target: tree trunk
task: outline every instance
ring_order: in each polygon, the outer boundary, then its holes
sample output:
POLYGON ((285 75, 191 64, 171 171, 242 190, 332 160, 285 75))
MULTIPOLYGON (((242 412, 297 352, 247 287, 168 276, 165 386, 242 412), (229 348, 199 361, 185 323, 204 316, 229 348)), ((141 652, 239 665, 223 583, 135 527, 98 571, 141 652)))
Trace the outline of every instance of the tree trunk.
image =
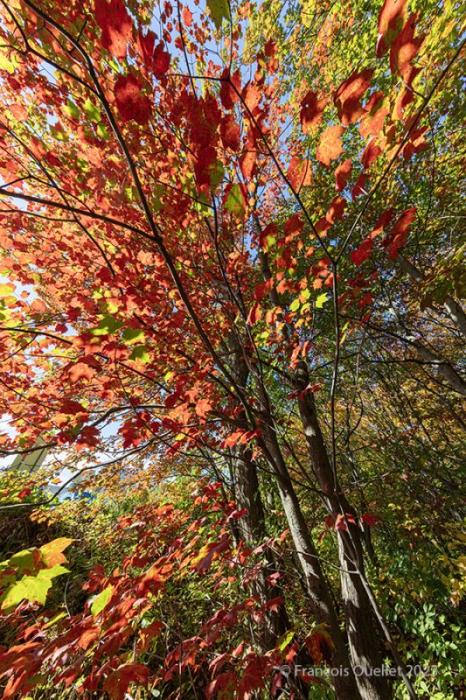
MULTIPOLYGON (((246 514, 238 520, 238 527, 240 539, 253 549, 266 539, 265 515, 261 497, 256 463, 253 459, 251 450, 247 446, 239 445, 234 448, 232 457, 232 469, 234 480, 234 490, 235 500, 241 510, 245 510, 246 514)), ((279 607, 266 612, 263 626, 260 630, 258 644, 264 652, 274 647, 277 641, 289 628, 289 622, 284 601, 279 607)), ((277 564, 270 550, 266 549, 264 553, 265 561, 251 585, 251 592, 263 603, 278 597, 283 597, 283 592, 280 585, 270 583, 270 576, 277 571, 277 564)), ((232 338, 233 354, 231 369, 236 381, 242 388, 246 387, 249 371, 238 344, 232 338)), ((242 409, 238 418, 238 426, 244 430, 248 429, 247 417, 242 409)))
POLYGON ((269 418, 263 432, 263 438, 267 454, 276 474, 279 493, 286 519, 301 568, 303 572, 310 610, 318 624, 326 624, 334 645, 334 650, 331 667, 341 669, 341 674, 331 677, 338 700, 356 700, 360 697, 350 663, 343 633, 340 628, 338 619, 330 593, 329 585, 320 566, 319 556, 315 548, 301 509, 298 498, 277 440, 271 417, 269 418))
MULTIPOLYGON (((341 491, 336 474, 331 465, 319 423, 313 394, 305 390, 309 383, 307 365, 301 362, 296 373, 296 384, 299 392, 298 399, 300 414, 315 477, 323 494, 326 507, 335 520, 340 515, 348 515, 354 517, 354 524, 345 520, 342 525, 348 529, 337 529, 341 587, 352 666, 370 669, 381 668, 388 653, 384 645, 381 631, 363 583, 364 567, 362 541, 355 511, 341 491)), ((356 680, 361 697, 365 700, 378 700, 392 697, 391 680, 380 676, 368 675, 356 675, 356 680)))

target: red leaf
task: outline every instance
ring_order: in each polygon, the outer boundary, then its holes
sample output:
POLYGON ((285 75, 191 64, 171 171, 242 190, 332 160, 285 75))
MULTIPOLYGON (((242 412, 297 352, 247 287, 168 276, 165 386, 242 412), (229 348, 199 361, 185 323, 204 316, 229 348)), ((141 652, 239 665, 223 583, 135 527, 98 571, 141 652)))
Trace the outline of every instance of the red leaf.
POLYGON ((338 110, 339 118, 344 126, 354 123, 364 112, 360 102, 362 97, 368 88, 373 74, 373 69, 366 69, 361 72, 355 73, 342 83, 335 93, 334 98, 334 102, 338 110))
POLYGON ((259 104, 261 97, 261 91, 257 85, 251 84, 247 84, 243 90, 243 99, 246 106, 249 111, 253 113, 256 108, 259 104))
POLYGON ((312 182, 312 168, 310 160, 302 160, 295 156, 291 159, 287 174, 288 179, 294 190, 298 192, 305 186, 309 186, 312 182))
POLYGON ((335 172, 336 188, 338 191, 342 191, 345 187, 348 180, 351 174, 352 168, 352 163, 351 159, 347 159, 336 168, 335 172))
POLYGON ((371 254, 373 246, 373 242, 371 238, 367 238, 367 239, 363 241, 357 249, 351 252, 350 257, 354 264, 358 266, 362 264, 365 260, 369 258, 371 254))
POLYGON ((378 23, 379 34, 377 44, 377 56, 380 57, 384 55, 393 42, 403 26, 404 17, 407 0, 385 0, 379 14, 378 23))
POLYGON ((397 257, 399 250, 405 245, 410 227, 416 216, 416 208, 414 207, 405 211, 399 218, 390 234, 385 239, 382 244, 387 250, 389 257, 393 259, 397 257))
POLYGON ((377 92, 372 94, 365 106, 364 109, 366 113, 359 126, 359 130, 363 138, 366 138, 370 136, 376 136, 379 134, 383 127, 386 115, 389 113, 389 107, 385 104, 383 92, 377 92))
POLYGON ((236 89, 239 93, 241 84, 239 73, 238 71, 232 74, 229 73, 227 69, 225 69, 222 74, 221 78, 220 99, 224 108, 228 110, 232 109, 234 104, 239 100, 239 97, 236 91, 236 89))
POLYGON ((127 46, 132 34, 132 21, 127 11, 123 0, 95 0, 95 15, 96 21, 102 32, 102 45, 114 56, 118 58, 124 58, 126 54, 127 46))
POLYGON ((313 129, 318 126, 321 121, 323 113, 327 100, 325 99, 318 99, 317 94, 310 90, 305 96, 301 102, 300 119, 303 131, 306 134, 312 133, 313 129))
POLYGON ((225 148, 229 148, 235 152, 239 150, 240 146, 240 128, 232 114, 227 114, 223 116, 220 126, 220 131, 223 144, 225 148))
POLYGON ((68 399, 64 399, 60 405, 60 412, 69 415, 74 415, 80 413, 86 412, 86 410, 79 402, 72 400, 68 399))
POLYGON ((164 50, 164 47, 161 41, 155 49, 154 49, 152 65, 154 74, 158 77, 165 74, 168 70, 170 63, 170 56, 168 52, 164 50))
POLYGON ((342 219, 343 215, 346 205, 346 201, 340 196, 336 196, 332 201, 328 210, 325 217, 328 222, 333 225, 336 221, 342 219))
POLYGON ((257 152, 254 150, 246 150, 243 154, 240 159, 240 166, 242 174, 245 179, 251 178, 254 173, 256 164, 257 156, 257 152))
POLYGON ((382 152, 382 149, 375 143, 374 139, 370 139, 361 157, 361 161, 365 170, 369 168, 375 161, 382 152))
POLYGON ((341 136, 344 130, 342 126, 336 125, 326 128, 322 134, 316 152, 316 157, 323 165, 327 166, 341 154, 343 147, 341 136))
POLYGON ((115 84, 115 96, 117 107, 121 116, 124 121, 134 120, 141 125, 146 124, 151 115, 151 103, 148 97, 142 93, 141 86, 136 76, 132 74, 119 77, 115 84))
POLYGON ((423 37, 414 38, 415 27, 417 16, 413 13, 408 19, 405 25, 392 44, 390 54, 390 67, 393 74, 397 72, 401 75, 407 85, 410 85, 417 72, 410 63, 417 54, 423 41, 423 37))
POLYGON ((365 173, 361 173, 359 177, 352 190, 352 198, 353 200, 362 195, 366 193, 366 184, 367 176, 365 173))
POLYGON ((380 521, 379 517, 373 514, 369 513, 364 513, 361 517, 361 521, 369 527, 373 527, 375 525, 380 521))
POLYGON ((149 670, 146 665, 134 663, 132 664, 124 664, 110 674, 105 681, 103 688, 108 692, 112 700, 124 700, 126 694, 129 686, 133 682, 142 685, 147 685, 149 677, 149 670))

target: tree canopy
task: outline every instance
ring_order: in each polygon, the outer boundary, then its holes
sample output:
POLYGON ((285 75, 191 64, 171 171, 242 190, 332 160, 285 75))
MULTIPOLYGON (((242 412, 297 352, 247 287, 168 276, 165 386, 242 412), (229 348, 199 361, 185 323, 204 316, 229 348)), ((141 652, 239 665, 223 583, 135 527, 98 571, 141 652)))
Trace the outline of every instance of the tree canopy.
POLYGON ((3 539, 0 567, 0 685, 5 699, 138 698, 246 700, 276 698, 357 699, 418 698, 453 700, 464 693, 464 427, 464 236, 462 120, 464 12, 455 0, 353 0, 154 2, 150 0, 0 0, 0 385, 0 456, 0 527, 3 539))

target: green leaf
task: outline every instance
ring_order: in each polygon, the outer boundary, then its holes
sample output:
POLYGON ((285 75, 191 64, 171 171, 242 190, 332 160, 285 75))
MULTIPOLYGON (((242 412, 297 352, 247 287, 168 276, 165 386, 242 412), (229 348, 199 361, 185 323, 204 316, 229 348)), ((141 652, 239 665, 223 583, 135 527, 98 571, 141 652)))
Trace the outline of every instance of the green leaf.
POLYGON ((300 306, 300 302, 299 298, 295 298, 291 304, 290 305, 290 311, 294 312, 298 310, 300 306))
POLYGON ((97 327, 91 330, 91 334, 95 336, 99 336, 111 334, 120 328, 123 324, 111 315, 107 313, 102 319, 97 327))
POLYGON ((123 331, 122 337, 125 344, 129 345, 144 339, 144 332, 142 329, 128 328, 123 331))
POLYGON ((294 638, 295 634, 294 630, 290 630, 283 635, 278 642, 278 647, 280 651, 284 651, 294 638))
POLYGON ((317 298, 315 303, 315 307, 318 309, 322 308, 323 306, 327 301, 329 297, 327 293, 321 293, 317 298))
POLYGON ((114 589, 112 585, 109 585, 94 598, 91 607, 91 613, 95 616, 99 614, 106 606, 109 602, 113 594, 114 589))
MULTIPOLYGON (((23 550, 13 555, 7 562, 1 562, 6 564, 10 567, 16 569, 21 573, 26 571, 33 572, 37 567, 38 561, 38 557, 33 550, 23 550)), ((39 559, 40 562, 40 556, 39 559)))
POLYGON ((245 211, 244 198, 239 184, 234 184, 231 188, 228 194, 227 198, 225 202, 225 208, 233 214, 240 216, 243 216, 245 211))
POLYGON ((67 104, 63 107, 63 111, 71 118, 75 119, 79 119, 80 113, 80 111, 76 104, 70 100, 68 100, 67 104))
POLYGON ((47 594, 52 585, 52 579, 70 571, 60 565, 56 565, 50 569, 43 569, 35 576, 25 576, 19 581, 10 586, 3 598, 1 606, 1 610, 6 610, 16 607, 21 601, 26 600, 30 602, 35 602, 44 605, 46 601, 47 594))
POLYGON ((207 0, 207 5, 212 19, 217 29, 221 29, 222 21, 223 19, 230 20, 229 6, 227 0, 207 0))
POLYGON ((101 116, 100 112, 97 107, 93 104, 89 98, 87 98, 84 104, 84 110, 88 118, 92 121, 97 123, 101 121, 101 116))
POLYGON ((150 360, 150 356, 145 345, 137 345, 133 350, 130 356, 130 360, 136 360, 140 361, 147 364, 150 360))

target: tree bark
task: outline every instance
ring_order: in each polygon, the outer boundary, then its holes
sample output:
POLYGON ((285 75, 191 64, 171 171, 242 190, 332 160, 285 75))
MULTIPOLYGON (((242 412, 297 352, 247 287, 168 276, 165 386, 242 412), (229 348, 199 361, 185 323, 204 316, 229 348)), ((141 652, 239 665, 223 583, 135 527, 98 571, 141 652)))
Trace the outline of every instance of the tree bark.
MULTIPOLYGON (((296 382, 300 415, 315 477, 323 494, 326 506, 335 521, 339 515, 343 516, 342 526, 347 528, 337 530, 342 598, 344 606, 351 661, 354 667, 373 669, 382 667, 384 658, 389 654, 384 645, 381 630, 376 618, 362 579, 364 575, 364 563, 361 531, 358 525, 356 512, 341 490, 335 470, 331 466, 318 418, 313 394, 305 389, 309 383, 307 365, 301 361, 296 373, 296 382)), ((368 675, 355 675, 360 695, 365 700, 381 700, 392 696, 391 682, 387 677, 368 675)))

